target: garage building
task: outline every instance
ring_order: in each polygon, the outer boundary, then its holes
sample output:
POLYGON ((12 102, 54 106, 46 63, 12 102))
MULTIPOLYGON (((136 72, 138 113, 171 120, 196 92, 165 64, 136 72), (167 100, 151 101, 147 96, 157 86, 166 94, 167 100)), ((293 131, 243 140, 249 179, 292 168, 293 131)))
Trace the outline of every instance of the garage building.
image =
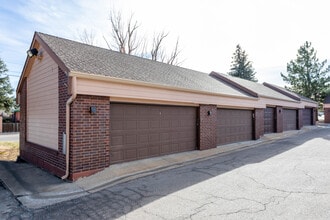
MULTIPOLYGON (((41 33, 36 32, 31 43, 32 57, 27 57, 17 90, 17 95, 21 111, 20 152, 21 159, 28 161, 60 177, 75 180, 81 177, 90 175, 116 163, 123 163, 136 160, 194 150, 204 150, 230 143, 257 139, 265 133, 280 132, 286 129, 301 129, 303 116, 308 120, 304 112, 306 102, 291 97, 275 89, 262 84, 251 84, 245 80, 237 79, 213 72, 209 74, 120 53, 41 33), (285 112, 296 117, 292 122, 285 124, 285 112), (267 90, 267 96, 262 92, 267 90)), ((313 112, 316 104, 309 101, 308 108, 313 112)), ((315 119, 310 117, 311 122, 315 119)))

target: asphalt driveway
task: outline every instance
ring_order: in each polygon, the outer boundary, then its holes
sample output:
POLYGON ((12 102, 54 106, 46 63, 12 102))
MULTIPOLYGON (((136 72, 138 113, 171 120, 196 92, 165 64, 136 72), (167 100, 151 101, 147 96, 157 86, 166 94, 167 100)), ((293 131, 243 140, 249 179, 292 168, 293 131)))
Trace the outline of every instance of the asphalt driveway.
POLYGON ((143 177, 118 185, 109 187, 98 192, 76 199, 38 210, 33 213, 34 218, 51 219, 112 219, 116 218, 123 219, 330 219, 330 127, 322 127, 291 137, 285 138, 226 155, 219 156, 195 163, 143 177))

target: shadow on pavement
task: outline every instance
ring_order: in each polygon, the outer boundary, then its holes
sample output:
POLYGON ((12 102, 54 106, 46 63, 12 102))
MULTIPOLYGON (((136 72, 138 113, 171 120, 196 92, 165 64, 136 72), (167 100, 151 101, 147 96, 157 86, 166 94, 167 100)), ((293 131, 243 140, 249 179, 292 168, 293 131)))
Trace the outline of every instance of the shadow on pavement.
POLYGON ((68 201, 38 210, 34 213, 36 218, 72 218, 109 219, 118 218, 165 196, 194 185, 248 164, 258 163, 285 152, 315 138, 322 138, 326 140, 330 140, 330 135, 329 128, 318 128, 300 134, 266 143, 262 143, 250 148, 245 149, 228 154, 220 155, 201 161, 153 174, 119 184, 74 200, 68 201), (60 213, 55 210, 61 209, 60 213))

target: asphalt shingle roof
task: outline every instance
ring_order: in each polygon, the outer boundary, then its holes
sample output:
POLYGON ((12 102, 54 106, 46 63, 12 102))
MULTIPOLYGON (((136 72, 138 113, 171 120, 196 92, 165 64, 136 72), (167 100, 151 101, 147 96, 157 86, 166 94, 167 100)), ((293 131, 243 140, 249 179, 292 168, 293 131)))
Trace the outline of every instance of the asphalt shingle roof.
POLYGON ((279 99, 289 101, 297 101, 293 99, 270 88, 265 86, 262 84, 255 82, 254 82, 240 78, 231 76, 229 75, 218 73, 216 74, 218 74, 250 90, 256 93, 260 96, 265 97, 279 99))
POLYGON ((172 87, 208 92, 222 94, 244 97, 249 97, 249 95, 243 92, 225 84, 209 76, 208 74, 180 67, 167 64, 117 52, 106 49, 85 44, 57 37, 37 32, 38 35, 50 48, 66 66, 70 71, 74 71, 91 74, 107 76, 115 78, 124 79, 172 87))
POLYGON ((277 85, 266 83, 268 84, 273 87, 274 87, 279 90, 285 93, 291 94, 290 95, 295 97, 299 100, 308 101, 306 102, 318 103, 313 100, 304 96, 300 95, 285 88, 277 86, 277 85))

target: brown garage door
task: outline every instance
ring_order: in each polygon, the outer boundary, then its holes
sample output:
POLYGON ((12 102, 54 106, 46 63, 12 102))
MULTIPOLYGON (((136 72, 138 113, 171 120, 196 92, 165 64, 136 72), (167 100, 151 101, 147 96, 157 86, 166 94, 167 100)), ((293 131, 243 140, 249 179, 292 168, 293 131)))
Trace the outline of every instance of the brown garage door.
POLYGON ((241 141, 252 140, 253 136, 253 120, 252 116, 253 112, 250 110, 225 109, 224 109, 217 109, 217 144, 220 145, 231 143, 239 142, 241 141))
POLYGON ((303 124, 304 126, 308 125, 312 125, 312 112, 313 112, 311 108, 305 108, 303 111, 303 124))
POLYGON ((285 131, 292 130, 296 130, 297 128, 297 110, 287 109, 283 109, 283 130, 285 131))
POLYGON ((196 149, 196 118, 197 112, 196 108, 192 107, 161 106, 155 105, 123 104, 119 103, 110 103, 110 163, 112 164, 121 162, 130 161, 174 153, 179 152, 194 150, 196 149))
POLYGON ((275 108, 269 107, 267 107, 264 111, 264 132, 265 134, 270 133, 274 133, 275 131, 275 108))

